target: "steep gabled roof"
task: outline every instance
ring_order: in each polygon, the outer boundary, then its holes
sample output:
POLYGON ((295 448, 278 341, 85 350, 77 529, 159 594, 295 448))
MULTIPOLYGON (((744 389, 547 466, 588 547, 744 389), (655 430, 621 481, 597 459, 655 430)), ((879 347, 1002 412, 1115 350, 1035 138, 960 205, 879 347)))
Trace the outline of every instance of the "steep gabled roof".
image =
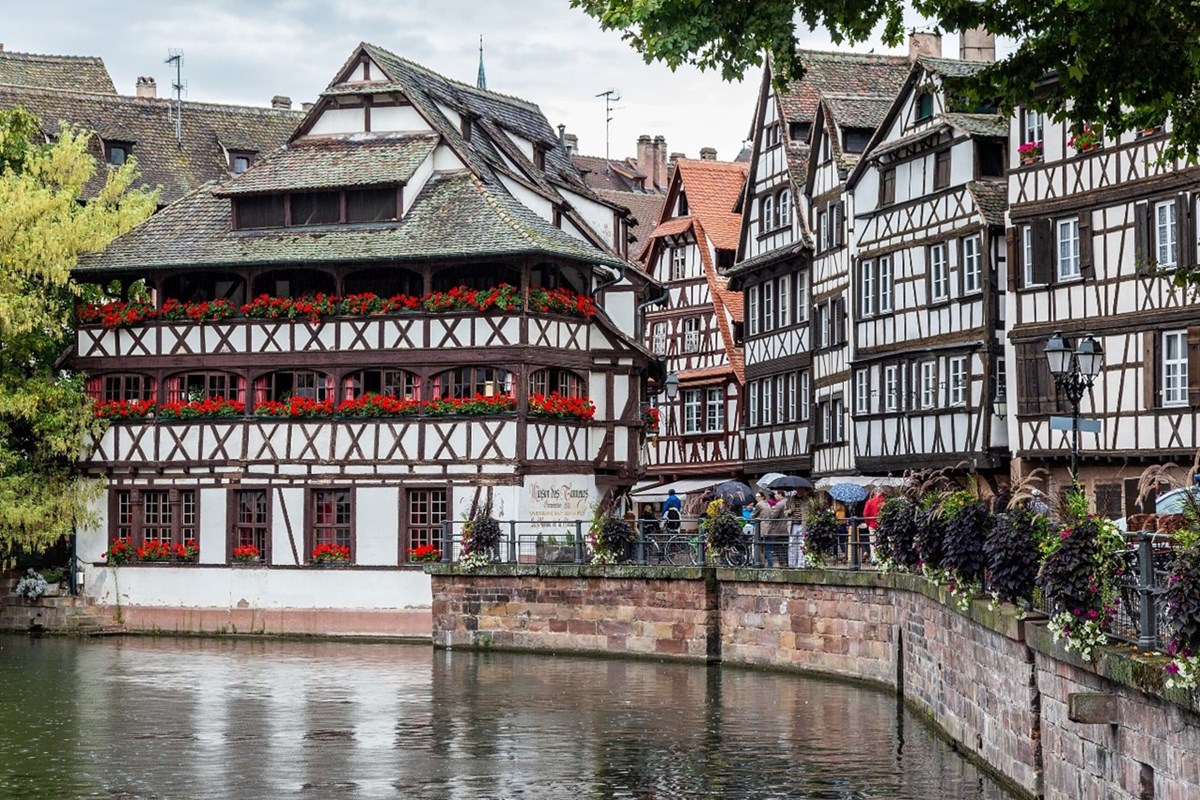
POLYGON ((847 95, 894 95, 909 73, 911 61, 905 56, 798 50, 796 55, 807 71, 802 79, 789 82, 786 90, 779 93, 781 110, 788 121, 810 122, 814 117, 822 92, 847 95))
POLYGON ((116 89, 101 58, 88 56, 74 56, 46 55, 12 52, 0 50, 0 84, 78 92, 116 94, 116 89))
MULTIPOLYGON (((244 151, 266 155, 277 150, 287 139, 303 115, 299 112, 269 108, 223 105, 183 101, 182 144, 176 140, 174 117, 169 113, 173 102, 164 98, 142 98, 112 94, 78 92, 0 85, 0 109, 21 105, 41 118, 44 133, 56 136, 61 120, 96 132, 100 140, 130 143, 142 177, 140 186, 162 186, 161 204, 173 202, 204 182, 228 178, 231 172, 226 150, 244 151)), ((105 169, 99 169, 84 194, 93 197, 104 183, 105 169)), ((93 144, 93 153, 103 161, 101 142, 93 144)))
POLYGON ((660 219, 665 199, 665 194, 606 190, 601 189, 596 192, 602 197, 629 210, 633 227, 631 231, 631 251, 636 252, 641 249, 640 243, 644 243, 650 238, 657 220, 660 219))
POLYGON ((683 190, 686 194, 690 216, 698 218, 702 223, 707 234, 717 248, 734 250, 738 247, 739 217, 733 210, 738 197, 744 188, 748 167, 747 163, 684 159, 680 158, 675 161, 676 173, 681 177, 683 190))

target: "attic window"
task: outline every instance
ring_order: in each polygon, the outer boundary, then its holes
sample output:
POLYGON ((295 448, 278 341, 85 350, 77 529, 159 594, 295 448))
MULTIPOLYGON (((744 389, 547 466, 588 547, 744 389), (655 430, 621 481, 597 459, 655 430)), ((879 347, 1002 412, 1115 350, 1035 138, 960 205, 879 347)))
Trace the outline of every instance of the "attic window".
POLYGON ((540 170, 545 170, 545 161, 546 151, 543 146, 535 144, 533 152, 533 159, 535 167, 540 170))
POLYGON ((929 119, 933 116, 933 109, 934 105, 932 92, 921 92, 916 99, 916 120, 921 121, 929 119))
POLYGON ((797 121, 789 122, 789 138, 794 142, 807 142, 810 134, 810 123, 797 121))
POLYGON ((230 172, 235 175, 245 172, 252 165, 254 158, 254 153, 247 151, 229 151, 229 164, 230 172))
POLYGON ((844 150, 848 153, 861 153, 865 151, 872 135, 872 130, 868 128, 848 128, 844 130, 844 150))
POLYGON ((235 228, 240 230, 330 224, 383 222, 398 219, 402 187, 385 187, 240 197, 235 199, 235 228))
POLYGON ((461 117, 461 133, 462 137, 465 142, 470 142, 472 134, 472 118, 470 114, 463 113, 461 117))
POLYGON ((716 265, 719 270, 725 270, 733 267, 734 261, 735 251, 730 249, 717 249, 716 254, 716 265))
POLYGON ((129 142, 119 142, 113 141, 106 143, 106 151, 105 155, 107 163, 111 165, 118 166, 125 164, 127 160, 132 154, 133 143, 129 142))
POLYGON ((763 144, 764 149, 774 147, 780 143, 780 128, 778 124, 773 123, 765 127, 763 136, 764 140, 763 144))
POLYGON ((677 216, 687 216, 689 213, 689 207, 686 193, 681 191, 679 195, 678 206, 678 212, 677 216))

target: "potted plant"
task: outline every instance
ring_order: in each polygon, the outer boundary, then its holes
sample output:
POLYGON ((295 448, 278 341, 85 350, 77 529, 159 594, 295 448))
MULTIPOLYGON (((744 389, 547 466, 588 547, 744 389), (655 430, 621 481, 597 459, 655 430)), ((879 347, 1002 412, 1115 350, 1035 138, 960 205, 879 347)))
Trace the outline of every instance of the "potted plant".
POLYGON ((27 574, 19 580, 15 591, 18 596, 33 601, 38 599, 47 593, 48 583, 42 575, 31 568, 27 570, 27 574))
POLYGON ((1035 163, 1041 159, 1043 154, 1043 141, 1030 141, 1019 146, 1018 153, 1022 163, 1027 165, 1035 163))
POLYGON ((1088 123, 1084 123, 1081 129, 1070 137, 1068 141, 1068 145, 1074 148, 1077 153, 1081 153, 1091 151, 1097 149, 1101 146, 1103 135, 1102 131, 1099 127, 1095 127, 1088 123))
POLYGON ((136 549, 136 554, 137 560, 145 562, 165 562, 170 560, 173 554, 170 544, 164 541, 153 540, 145 542, 136 549))
POLYGON ((469 571, 493 562, 497 559, 499 547, 502 537, 501 523, 492 516, 492 507, 490 501, 476 508, 472 516, 464 526, 462 548, 458 564, 464 569, 469 571))
POLYGON ((196 540, 192 539, 188 539, 181 544, 176 544, 172 546, 172 554, 176 560, 183 562, 194 562, 198 560, 199 550, 196 540))
POLYGON ((113 540, 110 544, 109 549, 102 556, 109 565, 118 565, 127 563, 134 559, 135 550, 130 539, 126 538, 119 538, 113 540))
POLYGON ((262 556, 261 550, 255 544, 245 544, 233 548, 232 555, 235 563, 244 564, 249 564, 259 562, 262 556))
POLYGON ((412 562, 428 563, 441 561, 442 557, 441 551, 434 544, 426 544, 408 550, 408 559, 412 562))
POLYGON ((318 544, 310 553, 312 563, 325 565, 348 564, 351 558, 351 552, 349 546, 332 543, 318 544))
POLYGON ((594 520, 592 526, 593 548, 594 552, 593 563, 608 564, 629 560, 632 555, 631 551, 636 539, 636 532, 633 525, 626 520, 611 514, 606 514, 594 520))

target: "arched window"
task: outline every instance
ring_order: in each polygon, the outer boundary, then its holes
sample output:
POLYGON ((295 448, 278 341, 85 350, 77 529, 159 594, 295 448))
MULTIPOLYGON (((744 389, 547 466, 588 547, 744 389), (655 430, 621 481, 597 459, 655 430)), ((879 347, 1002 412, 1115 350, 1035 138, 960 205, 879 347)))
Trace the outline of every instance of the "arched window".
POLYGON ((495 263, 449 267, 433 275, 433 291, 446 291, 461 286, 479 290, 490 289, 504 283, 519 286, 521 281, 520 270, 507 265, 495 263))
POLYGON ((587 397, 587 387, 585 379, 573 371, 559 368, 545 368, 533 372, 530 377, 530 393, 546 395, 557 392, 563 397, 582 398, 587 397))
POLYGON ((791 225, 791 202, 790 189, 785 188, 779 192, 778 199, 778 216, 780 225, 791 225))
POLYGON ((254 388, 255 392, 254 405, 267 401, 285 402, 294 396, 320 402, 332 399, 334 391, 333 378, 323 373, 309 370, 283 370, 256 378, 254 388))
POLYGON ((332 275, 314 270, 277 270, 260 275, 254 278, 252 295, 256 297, 263 294, 284 298, 294 298, 321 293, 335 294, 335 282, 332 275))
POLYGON ((178 402, 200 401, 211 398, 222 398, 245 402, 245 385, 242 377, 232 373, 217 371, 197 371, 172 376, 166 379, 167 403, 178 402))
POLYGON ((93 399, 103 402, 122 401, 142 401, 155 399, 157 386, 154 379, 145 375, 133 373, 117 373, 91 377, 87 380, 86 389, 93 399))
POLYGON ((775 221, 773 215, 773 198, 769 196, 761 198, 760 205, 760 228, 763 230, 769 230, 775 226, 775 221))
POLYGON ((344 285, 344 295, 371 293, 381 297, 390 297, 400 294, 419 296, 425 292, 423 279, 421 275, 410 270, 396 267, 363 270, 352 273, 346 277, 344 285))
POLYGON ((170 298, 186 303, 227 299, 237 306, 246 302, 246 290, 244 280, 234 273, 211 273, 194 271, 185 274, 169 276, 163 282, 163 299, 170 298))
POLYGON ((393 369, 366 369, 346 376, 342 382, 342 400, 354 399, 366 394, 374 394, 408 400, 420 400, 421 379, 419 375, 405 370, 393 369))
POLYGON ((488 397, 500 395, 514 396, 514 387, 511 373, 503 369, 488 367, 461 367, 440 373, 434 377, 432 391, 434 399, 456 399, 471 398, 477 395, 488 397))

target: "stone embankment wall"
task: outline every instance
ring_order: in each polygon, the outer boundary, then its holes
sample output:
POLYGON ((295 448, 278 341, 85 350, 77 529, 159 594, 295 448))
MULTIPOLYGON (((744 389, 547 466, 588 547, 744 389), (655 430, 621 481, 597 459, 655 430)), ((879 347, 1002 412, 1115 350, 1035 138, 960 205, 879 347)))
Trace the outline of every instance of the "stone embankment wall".
POLYGON ((1162 688, 1162 659, 1142 659, 1119 647, 1099 652, 1095 663, 1085 663, 1053 641, 1042 623, 1023 620, 1012 607, 993 608, 978 599, 962 611, 944 589, 914 576, 842 571, 763 571, 581 566, 495 566, 480 574, 460 575, 440 564, 433 568, 433 637, 435 645, 660 657, 792 669, 865 681, 900 691, 908 703, 1017 791, 1030 797, 1178 800, 1200 796, 1200 707, 1194 695, 1162 688))

